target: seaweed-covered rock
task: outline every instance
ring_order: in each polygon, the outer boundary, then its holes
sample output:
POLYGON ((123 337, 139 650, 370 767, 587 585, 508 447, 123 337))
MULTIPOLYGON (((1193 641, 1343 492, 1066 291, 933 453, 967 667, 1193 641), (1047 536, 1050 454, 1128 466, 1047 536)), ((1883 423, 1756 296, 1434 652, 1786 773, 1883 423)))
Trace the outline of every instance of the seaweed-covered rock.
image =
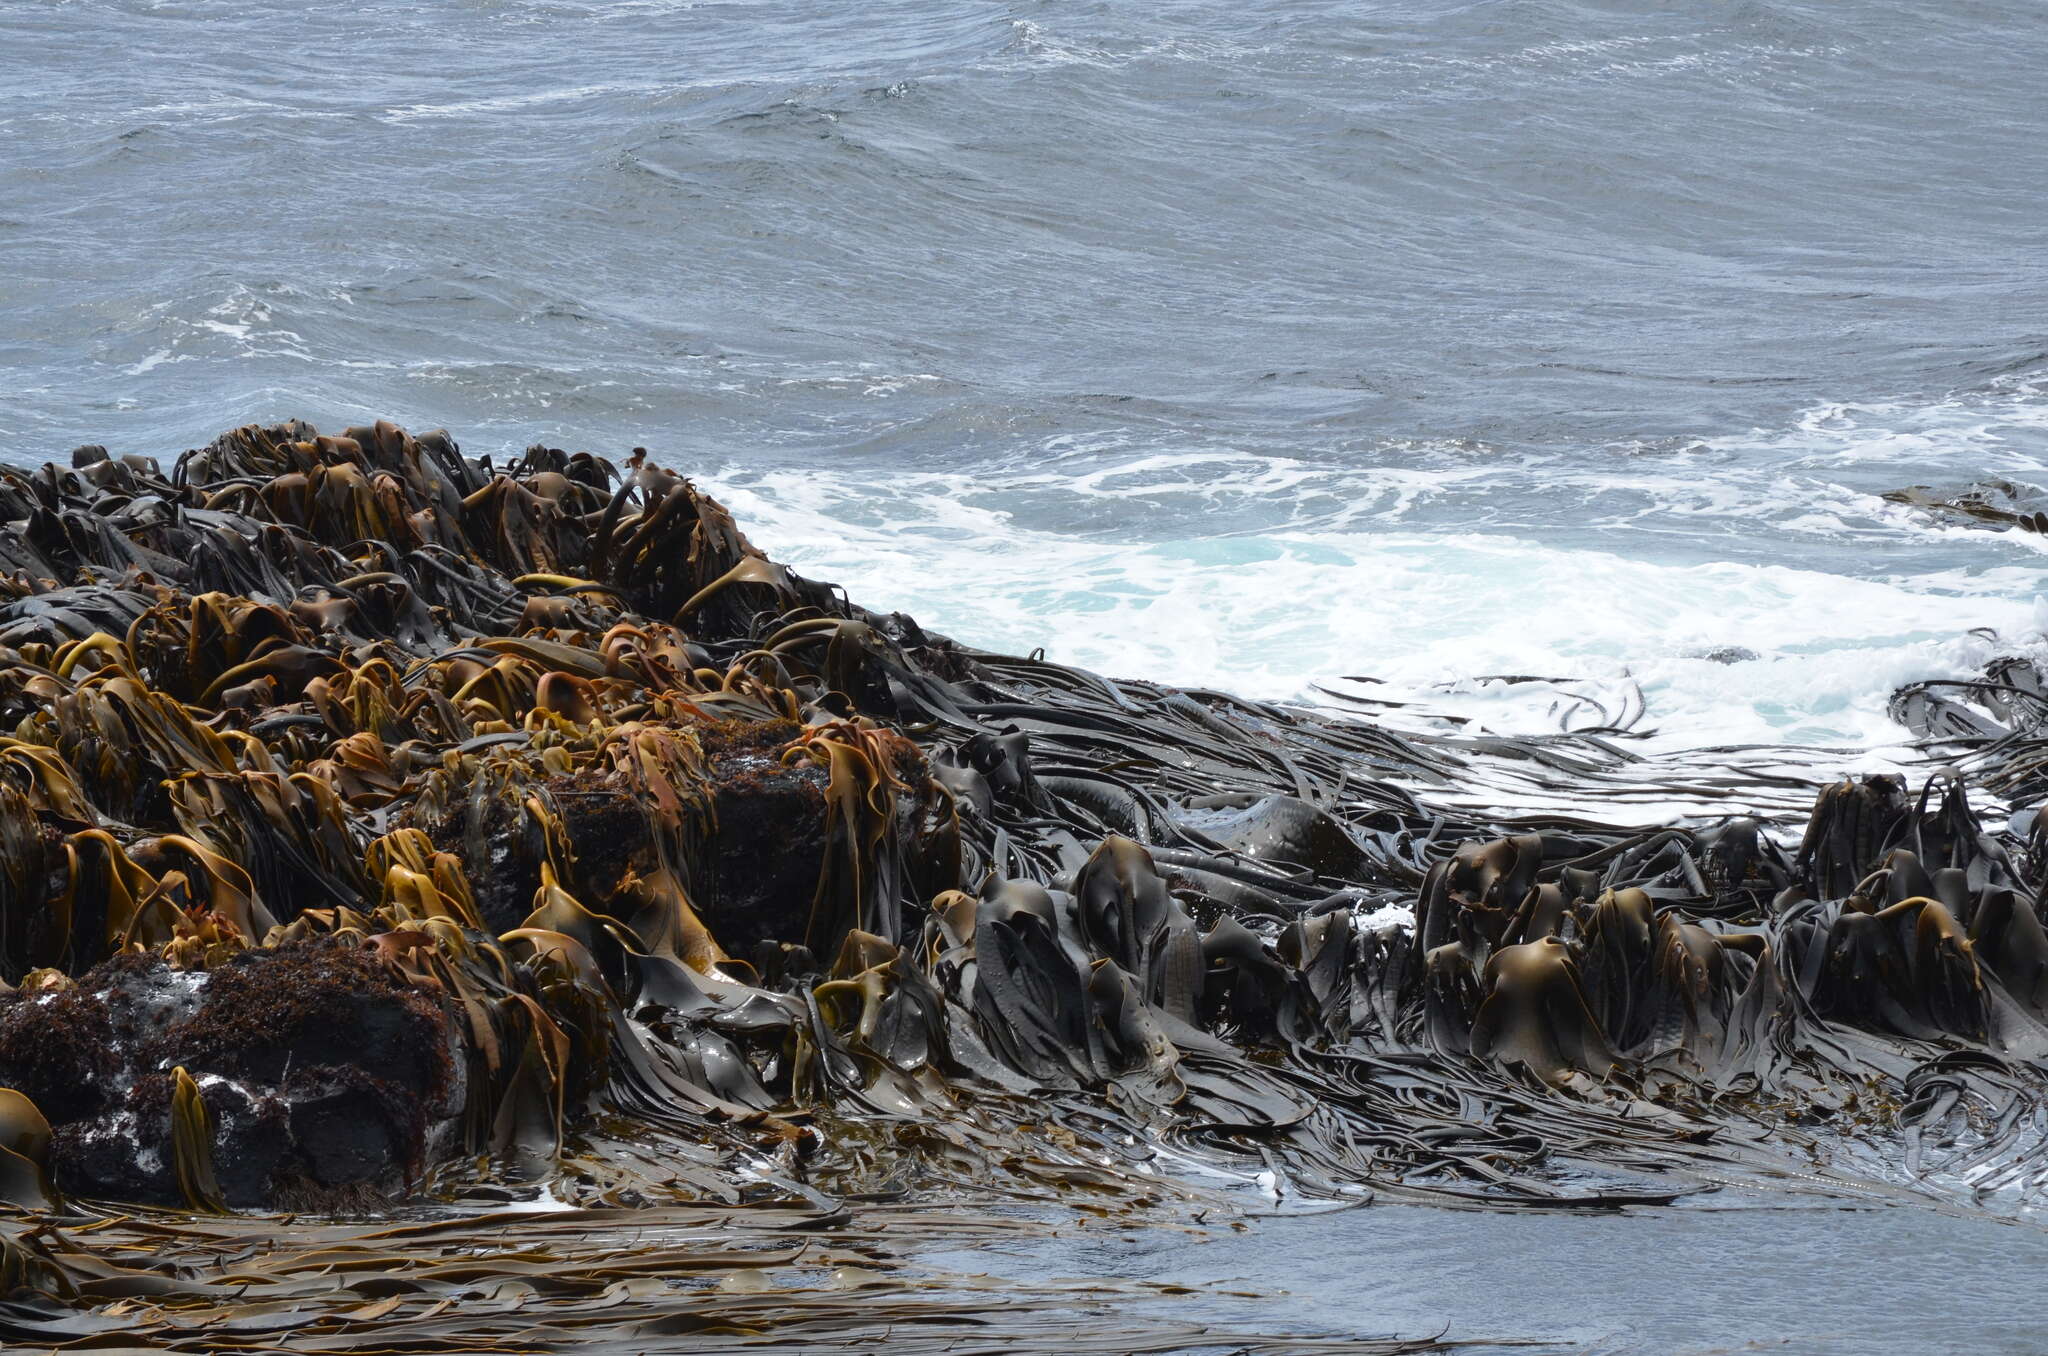
POLYGON ((98 1114, 107 1105, 113 1077, 121 1062, 116 1053, 115 1029, 105 997, 75 986, 43 994, 12 994, 0 1000, 0 1086, 11 1087, 31 1099, 54 1125, 98 1114))
MULTIPOLYGON (((701 916, 728 951, 737 956, 751 956, 763 942, 804 944, 828 848, 826 796, 830 774, 816 763, 787 761, 784 756, 803 728, 789 720, 751 722, 728 719, 700 731, 712 777, 716 830, 692 883, 701 916)), ((823 939, 811 949, 827 955, 837 939, 823 939)))
POLYGON ((54 1126, 52 1174, 65 1193, 171 1203, 183 1198, 172 1151, 175 1071, 187 1071, 207 1112, 212 1160, 225 1203, 262 1206, 290 1191, 303 1203, 308 1189, 396 1191, 422 1172, 434 1132, 463 1110, 466 1080, 458 1032, 445 1002, 360 946, 333 937, 244 952, 209 970, 176 970, 159 957, 127 953, 99 966, 63 992, 14 998, 0 1014, 0 1082, 32 1098, 54 1126))

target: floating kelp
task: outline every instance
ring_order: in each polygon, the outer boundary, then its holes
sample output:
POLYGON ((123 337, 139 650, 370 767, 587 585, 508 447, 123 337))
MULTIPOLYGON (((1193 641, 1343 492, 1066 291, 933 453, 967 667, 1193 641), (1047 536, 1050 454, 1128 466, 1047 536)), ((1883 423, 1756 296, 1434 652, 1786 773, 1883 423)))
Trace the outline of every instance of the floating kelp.
POLYGON ((2048 512, 2043 512, 2043 494, 2038 488, 2022 486, 2003 479, 1994 478, 1954 487, 1911 486, 1883 493, 1884 500, 1917 508, 1942 521, 2003 527, 2036 533, 2048 532, 2048 512))
MULTIPOLYGON (((2043 1186, 2026 1162, 2047 1083, 2048 954, 2040 841, 1983 823, 1957 777, 1809 781, 1734 749, 1683 770, 1627 747, 1641 704, 1573 689, 1554 736, 1511 738, 1111 680, 1049 662, 972 652, 767 561, 713 500, 637 452, 624 465, 536 446, 505 470, 383 423, 330 438, 300 424, 238 430, 162 469, 86 447, 69 468, 0 475, 0 1087, 0 1195, 32 1210, 105 1197, 193 1209, 383 1210, 402 1202, 548 1200, 580 1209, 666 1209, 681 1201, 826 1209, 860 1198, 1149 1201, 1176 1194, 1174 1158, 1262 1173, 1303 1194, 1554 1208, 1656 1203, 1732 1181, 1871 1199, 1949 1200, 1992 1181, 2017 1205, 2043 1186), (1779 822, 1724 816, 1638 827, 1631 805, 1735 796, 1779 822)), ((1975 741, 2003 796, 2037 789, 2039 679, 1900 698, 1929 734, 1975 741)), ((8 1254, 32 1293, 103 1298, 29 1233, 8 1254)))

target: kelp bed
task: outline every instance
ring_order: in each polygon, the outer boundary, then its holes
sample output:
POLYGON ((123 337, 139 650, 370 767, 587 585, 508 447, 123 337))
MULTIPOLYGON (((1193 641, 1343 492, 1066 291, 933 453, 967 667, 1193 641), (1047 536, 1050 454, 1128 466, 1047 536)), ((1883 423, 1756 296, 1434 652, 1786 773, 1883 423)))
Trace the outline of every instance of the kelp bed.
POLYGON ((451 1350, 830 1341, 1160 1350, 1267 1342, 1134 1315, 1099 1291, 1027 1290, 919 1273, 906 1242, 1046 1227, 1049 1216, 1180 1225, 1232 1207, 1231 1178, 1297 1197, 1418 1199, 1469 1208, 1620 1208, 1728 1189, 2017 1212, 2044 1194, 2048 831, 2012 810, 2048 788, 2048 686, 2025 660, 1896 698, 1930 752, 1925 777, 1813 782, 1743 749, 1692 754, 1682 769, 1630 751, 1632 712, 1524 739, 1178 690, 963 648, 765 559, 718 504, 638 451, 623 464, 536 446, 506 469, 383 423, 333 437, 297 424, 237 429, 174 465, 83 447, 69 467, 0 474, 0 1081, 1 1339, 35 1346, 451 1350), (1639 828, 1634 806, 1674 795, 1762 810, 1639 828), (1475 809, 1503 790, 1562 811, 1475 809))
MULTIPOLYGON (((765 1206, 740 1209, 666 1206, 464 1217, 375 1227, 239 1216, 115 1221, 70 1231, 47 1228, 9 1243, 7 1282, 36 1296, 0 1305, 0 1337, 11 1343, 97 1350, 166 1348, 210 1352, 519 1352, 778 1351, 817 1346, 972 1354, 1038 1350, 1119 1355, 1150 1352, 1315 1353, 1383 1356, 1445 1350, 1438 1342, 1274 1336, 1176 1316, 1173 1308, 1193 1292, 1174 1285, 1097 1281, 1027 1285, 904 1264, 905 1239, 926 1248, 1014 1238, 1025 1224, 927 1206, 865 1209, 859 1217, 765 1206)), ((1264 1296, 1212 1288, 1202 1300, 1256 1302, 1264 1296)))

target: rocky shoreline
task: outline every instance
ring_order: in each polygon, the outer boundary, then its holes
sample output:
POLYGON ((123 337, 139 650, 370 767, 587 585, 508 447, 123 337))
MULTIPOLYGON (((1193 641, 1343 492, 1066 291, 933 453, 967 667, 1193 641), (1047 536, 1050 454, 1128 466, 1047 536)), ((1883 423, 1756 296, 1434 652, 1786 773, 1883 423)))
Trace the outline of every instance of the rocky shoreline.
POLYGON ((1107 679, 1042 660, 974 653, 767 560, 716 502, 638 451, 621 463, 539 447, 503 469, 384 423, 328 436, 295 424, 236 429, 172 467, 83 447, 66 467, 0 474, 0 1090, 0 1182, 13 1293, 29 1315, 67 1313, 83 1293, 36 1229, 105 1216, 109 1203, 373 1216, 422 1202, 656 1210, 684 1203, 827 1211, 872 1198, 1156 1202, 1184 1190, 1169 1154, 1340 1200, 1375 1194, 1506 1208, 1657 1204, 1737 1181, 1775 1191, 2011 1209, 2038 1199, 2032 1123, 2048 1089, 2047 834, 2013 809, 2041 793, 2043 681, 2026 660, 2005 660, 1981 683, 1908 689, 1894 709, 1927 739, 1928 775, 1816 784, 1804 832, 1739 816, 1674 825, 1465 808, 1459 794, 1507 767, 1563 785, 1629 759, 1623 730, 1523 739, 1393 730, 1371 719, 1107 679))

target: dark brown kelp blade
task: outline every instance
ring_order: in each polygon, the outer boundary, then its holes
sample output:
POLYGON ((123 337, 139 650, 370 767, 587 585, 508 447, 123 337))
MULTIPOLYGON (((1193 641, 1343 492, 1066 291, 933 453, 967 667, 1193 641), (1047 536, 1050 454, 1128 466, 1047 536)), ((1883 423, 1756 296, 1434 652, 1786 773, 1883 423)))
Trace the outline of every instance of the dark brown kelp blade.
POLYGON ((214 1165, 214 1127, 196 1083, 182 1066, 172 1070, 174 1083, 171 1106, 171 1149, 178 1186, 187 1206, 197 1211, 219 1214, 226 1209, 214 1165))
POLYGON ((0 1087, 0 1203, 32 1209, 51 1209, 57 1204, 46 1174, 52 1133, 46 1119, 33 1102, 14 1089, 0 1087))

